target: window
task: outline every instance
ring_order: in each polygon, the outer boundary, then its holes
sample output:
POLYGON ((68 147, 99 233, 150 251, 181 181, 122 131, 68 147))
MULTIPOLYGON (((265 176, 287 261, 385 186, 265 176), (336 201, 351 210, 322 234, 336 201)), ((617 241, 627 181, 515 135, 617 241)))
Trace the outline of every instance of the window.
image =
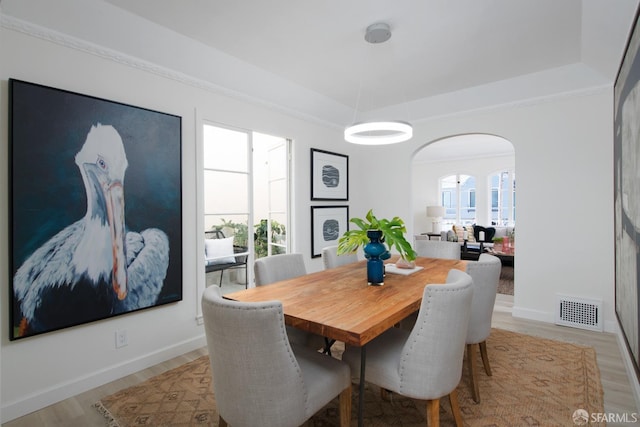
MULTIPOLYGON (((289 252, 287 235, 289 224, 289 153, 290 141, 286 139, 240 129, 233 129, 203 122, 202 127, 202 139, 204 231, 219 230, 227 237, 233 237, 234 246, 246 247, 249 254, 249 266, 255 258, 289 252)), ((252 283, 252 269, 247 269, 248 283, 252 283)), ((245 283, 243 279, 235 282, 245 283)))
POLYGON ((288 159, 289 141, 284 138, 267 135, 254 132, 253 137, 254 181, 254 206, 255 258, 285 253, 288 251, 289 200, 288 159))
POLYGON ((250 134, 245 131, 230 129, 204 124, 203 129, 204 204, 204 230, 210 230, 220 228, 227 237, 234 236, 234 244, 241 246, 248 247, 248 235, 250 204, 250 160, 248 156, 250 152, 250 134))
POLYGON ((440 183, 439 182, 442 205, 445 209, 444 223, 448 224, 471 224, 475 222, 476 214, 476 182, 475 177, 467 175, 456 174, 441 178, 440 183))
POLYGON ((491 193, 491 209, 490 216, 492 224, 504 226, 507 225, 514 225, 516 220, 515 199, 516 188, 515 177, 515 172, 506 170, 508 171, 501 171, 490 176, 491 193))

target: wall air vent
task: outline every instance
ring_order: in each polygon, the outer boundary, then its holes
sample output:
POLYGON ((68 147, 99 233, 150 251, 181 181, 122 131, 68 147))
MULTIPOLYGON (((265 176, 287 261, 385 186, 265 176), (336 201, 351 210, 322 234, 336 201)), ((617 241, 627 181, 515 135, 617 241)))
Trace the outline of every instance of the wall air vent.
POLYGON ((603 332, 602 313, 602 301, 598 300, 574 297, 557 294, 557 298, 555 324, 566 326, 603 332))

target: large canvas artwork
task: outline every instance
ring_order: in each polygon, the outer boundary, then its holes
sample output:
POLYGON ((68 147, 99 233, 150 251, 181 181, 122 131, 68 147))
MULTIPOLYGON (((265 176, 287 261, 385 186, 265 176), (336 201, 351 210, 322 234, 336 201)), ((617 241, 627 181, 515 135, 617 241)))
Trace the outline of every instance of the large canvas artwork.
POLYGON ((182 300, 181 117, 13 79, 9 82, 10 104, 10 340, 22 338, 182 300))
POLYGON ((635 366, 636 374, 640 376, 640 319, 639 315, 640 299, 640 177, 640 58, 638 52, 640 45, 640 32, 637 16, 615 85, 614 96, 614 164, 615 230, 615 301, 616 313, 635 366))

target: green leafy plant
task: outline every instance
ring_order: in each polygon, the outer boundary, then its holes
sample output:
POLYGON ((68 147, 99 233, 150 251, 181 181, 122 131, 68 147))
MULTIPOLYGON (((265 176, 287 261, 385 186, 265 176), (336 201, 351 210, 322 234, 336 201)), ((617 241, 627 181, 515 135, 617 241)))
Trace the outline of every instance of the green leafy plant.
POLYGON ((414 261, 417 255, 410 243, 405 239, 404 235, 407 231, 403 220, 396 216, 392 220, 384 219, 377 219, 370 209, 364 219, 360 218, 351 218, 349 221, 359 227, 359 229, 348 230, 339 238, 338 254, 353 253, 360 247, 363 247, 370 242, 366 232, 369 230, 378 230, 382 231, 383 237, 382 242, 386 244, 390 251, 393 249, 397 250, 401 257, 407 261, 414 261))
POLYGON ((226 220, 221 218, 222 225, 213 226, 212 229, 221 231, 226 228, 233 230, 234 242, 235 245, 243 247, 248 247, 248 227, 246 223, 237 223, 232 220, 226 220))
MULTIPOLYGON (((254 242, 255 240, 255 259, 267 256, 268 254, 268 240, 267 219, 261 219, 259 223, 255 225, 254 242)), ((277 222, 272 220, 270 233, 272 242, 280 242, 286 234, 285 226, 277 222)), ((272 246, 272 254, 279 254, 285 252, 284 248, 276 246, 272 246)))

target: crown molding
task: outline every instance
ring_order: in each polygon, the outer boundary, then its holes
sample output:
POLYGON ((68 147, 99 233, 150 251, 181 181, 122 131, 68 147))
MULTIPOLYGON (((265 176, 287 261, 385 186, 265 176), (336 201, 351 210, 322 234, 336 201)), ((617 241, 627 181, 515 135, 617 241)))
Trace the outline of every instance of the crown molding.
MULTIPOLYGON (((29 36, 50 42, 142 71, 150 73, 199 89, 277 111, 290 116, 326 127, 342 131, 345 126, 341 123, 335 123, 289 107, 208 81, 115 50, 10 16, 0 14, 0 24, 3 28, 25 34, 29 36)), ((533 97, 483 106, 465 108, 455 111, 431 114, 418 118, 410 119, 413 124, 421 124, 446 119, 460 118, 466 116, 510 109, 528 107, 556 101, 560 99, 589 96, 606 91, 612 91, 613 83, 533 97)))
POLYGON ((496 112, 509 109, 524 108, 558 101, 558 100, 592 96, 598 94, 605 92, 610 92, 613 96, 613 83, 606 84, 584 88, 568 91, 510 101, 479 107, 466 109, 448 113, 432 115, 419 119, 412 120, 412 123, 419 124, 446 119, 458 118, 470 115, 482 114, 492 112, 496 112))
POLYGON ((3 28, 25 34, 29 36, 57 44, 61 46, 99 57, 123 65, 203 90, 260 106, 327 127, 342 130, 342 126, 303 112, 260 98, 201 79, 189 75, 106 47, 102 46, 44 27, 8 15, 0 15, 0 24, 3 28))

